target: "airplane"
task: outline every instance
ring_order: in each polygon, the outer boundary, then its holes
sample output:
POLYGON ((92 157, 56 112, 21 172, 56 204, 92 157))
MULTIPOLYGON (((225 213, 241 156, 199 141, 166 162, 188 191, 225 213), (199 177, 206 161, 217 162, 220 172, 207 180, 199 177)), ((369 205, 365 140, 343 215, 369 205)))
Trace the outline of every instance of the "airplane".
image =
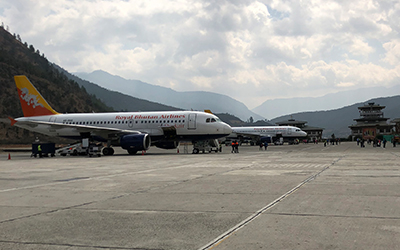
POLYGON ((230 126, 211 113, 195 111, 129 112, 97 113, 84 113, 62 114, 55 111, 41 95, 25 75, 14 76, 24 116, 16 119, 9 117, 12 125, 35 132, 51 136, 56 136, 78 140, 88 138, 95 141, 106 142, 107 146, 103 148, 103 155, 114 155, 114 149, 110 146, 120 146, 132 155, 139 151, 148 150, 151 145, 165 149, 173 149, 178 147, 180 141, 197 141, 220 138, 229 135, 232 131, 230 126))
POLYGON ((250 137, 254 144, 254 141, 259 142, 274 142, 282 138, 286 141, 292 142, 296 139, 306 137, 307 133, 303 131, 299 128, 292 126, 254 126, 252 127, 232 127, 232 133, 226 138, 237 138, 241 140, 246 137, 250 137))

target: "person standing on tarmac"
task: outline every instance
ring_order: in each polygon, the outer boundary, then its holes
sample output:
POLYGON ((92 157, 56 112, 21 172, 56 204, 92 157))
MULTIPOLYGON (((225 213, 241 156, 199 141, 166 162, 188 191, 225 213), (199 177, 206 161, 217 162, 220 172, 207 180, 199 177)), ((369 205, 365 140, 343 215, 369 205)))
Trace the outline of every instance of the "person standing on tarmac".
POLYGON ((232 141, 231 145, 232 147, 232 152, 230 153, 235 153, 235 141, 232 141))
POLYGON ((239 143, 237 140, 235 143, 235 153, 239 153, 239 143))
POLYGON ((268 147, 268 142, 264 142, 264 147, 266 151, 268 147))

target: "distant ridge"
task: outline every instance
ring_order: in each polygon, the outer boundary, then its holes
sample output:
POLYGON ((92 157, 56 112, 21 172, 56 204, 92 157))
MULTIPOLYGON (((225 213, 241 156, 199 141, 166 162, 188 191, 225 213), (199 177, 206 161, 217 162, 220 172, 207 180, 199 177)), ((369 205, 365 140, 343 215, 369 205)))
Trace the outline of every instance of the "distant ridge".
POLYGON ((321 97, 312 97, 296 98, 278 99, 268 100, 252 110, 268 119, 272 119, 280 116, 299 112, 316 111, 320 111, 336 109, 356 103, 362 102, 369 99, 383 97, 389 97, 400 93, 400 84, 389 88, 383 87, 364 88, 355 90, 337 92, 337 93, 328 94, 321 97))
POLYGON ((298 120, 307 121, 307 125, 324 128, 323 136, 329 137, 333 134, 342 137, 348 137, 352 131, 347 127, 353 124, 355 119, 360 117, 358 107, 363 106, 367 103, 372 102, 387 107, 383 110, 385 118, 390 118, 389 121, 400 117, 400 95, 396 96, 371 99, 341 108, 327 111, 303 112, 282 116, 272 119, 271 122, 277 122, 287 120, 291 118, 298 120))
POLYGON ((236 116, 243 120, 248 120, 251 116, 255 120, 263 120, 263 117, 251 111, 242 103, 228 96, 210 92, 202 91, 179 92, 168 88, 150 84, 137 80, 128 80, 118 76, 112 75, 104 71, 98 70, 91 73, 74 73, 76 76, 101 86, 107 89, 111 89, 128 95, 160 103, 187 110, 202 110, 209 109, 215 113, 228 113, 236 116))
POLYGON ((115 91, 109 90, 91 82, 82 79, 72 74, 57 66, 61 70, 62 70, 69 79, 76 81, 79 85, 84 87, 88 92, 96 96, 101 100, 107 105, 111 107, 117 111, 130 111, 134 112, 141 111, 170 111, 183 110, 178 108, 138 98, 134 97, 115 91))

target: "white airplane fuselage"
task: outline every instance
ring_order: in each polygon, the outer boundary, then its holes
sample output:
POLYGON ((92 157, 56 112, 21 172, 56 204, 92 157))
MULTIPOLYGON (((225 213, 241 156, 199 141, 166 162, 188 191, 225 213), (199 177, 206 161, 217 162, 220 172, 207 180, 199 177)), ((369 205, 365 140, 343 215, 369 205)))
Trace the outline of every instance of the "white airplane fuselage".
POLYGON ((232 132, 231 127, 227 124, 223 122, 216 116, 210 113, 194 111, 137 112, 103 113, 88 113, 62 114, 55 111, 42 96, 25 75, 14 76, 14 77, 22 109, 24 116, 16 119, 9 117, 12 125, 46 135, 53 136, 64 137, 74 139, 90 139, 103 142, 107 142, 107 147, 103 149, 103 155, 111 155, 115 152, 111 147, 112 145, 119 146, 127 150, 129 154, 134 154, 140 150, 146 150, 152 145, 166 149, 177 148, 179 141, 194 141, 214 139, 226 136, 232 132))
POLYGON ((294 139, 299 139, 307 136, 307 133, 303 131, 299 128, 292 126, 255 126, 251 127, 232 127, 232 133, 227 138, 249 137, 258 138, 258 139, 267 137, 272 138, 282 137, 287 140, 294 139))
MULTIPOLYGON (((202 140, 219 138, 228 135, 232 131, 229 125, 219 120, 215 115, 203 112, 193 111, 173 111, 169 112, 138 112, 104 113, 86 113, 66 114, 26 117, 17 118, 15 126, 21 127, 32 131, 51 136, 56 136, 74 139, 79 139, 85 131, 90 132, 98 128, 111 129, 118 131, 138 131, 150 135, 152 143, 165 138, 165 131, 172 130, 176 140, 186 140, 190 141, 195 140, 202 140), (45 124, 39 123, 34 125, 30 122, 45 122, 45 124)), ((97 141, 107 141, 109 132, 105 133, 100 130, 91 134, 97 141)))

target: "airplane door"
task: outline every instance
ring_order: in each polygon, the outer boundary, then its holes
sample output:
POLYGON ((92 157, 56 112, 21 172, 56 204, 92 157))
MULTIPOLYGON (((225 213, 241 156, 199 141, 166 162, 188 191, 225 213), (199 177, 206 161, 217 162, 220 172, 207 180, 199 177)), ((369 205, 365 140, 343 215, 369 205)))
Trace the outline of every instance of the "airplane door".
POLYGON ((196 129, 196 122, 197 114, 189 114, 188 119, 188 129, 196 129))
POLYGON ((291 135, 292 133, 292 128, 288 128, 288 135, 291 135))
POLYGON ((52 116, 49 118, 49 122, 51 122, 55 123, 56 121, 56 117, 54 116, 52 116))

